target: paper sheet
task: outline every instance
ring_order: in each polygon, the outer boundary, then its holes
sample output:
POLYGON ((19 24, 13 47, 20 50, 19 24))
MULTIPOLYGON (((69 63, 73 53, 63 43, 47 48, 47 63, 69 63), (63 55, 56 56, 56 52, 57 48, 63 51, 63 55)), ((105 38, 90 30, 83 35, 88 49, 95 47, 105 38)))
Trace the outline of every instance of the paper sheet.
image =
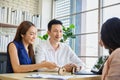
POLYGON ((25 77, 30 78, 44 78, 51 79, 55 79, 58 80, 56 79, 61 80, 66 80, 73 77, 72 75, 68 76, 69 75, 61 75, 49 74, 32 74, 25 77))

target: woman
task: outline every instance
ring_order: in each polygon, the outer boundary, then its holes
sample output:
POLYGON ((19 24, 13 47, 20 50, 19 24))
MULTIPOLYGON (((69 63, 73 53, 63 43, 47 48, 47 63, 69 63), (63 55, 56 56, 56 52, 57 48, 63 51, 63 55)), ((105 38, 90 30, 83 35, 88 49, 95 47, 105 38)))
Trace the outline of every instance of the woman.
POLYGON ((113 18, 111 18, 106 21, 102 26, 101 33, 101 43, 100 41, 101 45, 102 45, 107 49, 109 50, 109 54, 110 54, 105 64, 104 65, 102 76, 102 80, 119 80, 120 78, 120 19, 115 17, 113 18))
POLYGON ((8 73, 17 72, 27 72, 37 70, 37 69, 45 67, 51 69, 56 67, 56 64, 44 61, 40 63, 36 64, 35 65, 34 54, 33 47, 32 45, 35 40, 36 36, 37 30, 34 24, 28 21, 23 21, 18 27, 14 40, 10 43, 8 44, 7 51, 7 71, 8 73))

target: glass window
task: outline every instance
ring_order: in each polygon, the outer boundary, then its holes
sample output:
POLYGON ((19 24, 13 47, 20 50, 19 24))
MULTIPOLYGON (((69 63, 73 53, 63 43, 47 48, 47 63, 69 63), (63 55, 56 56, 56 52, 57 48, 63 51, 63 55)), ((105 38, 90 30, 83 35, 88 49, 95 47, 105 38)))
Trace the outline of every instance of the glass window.
POLYGON ((103 0, 103 5, 105 6, 114 4, 119 3, 120 3, 120 0, 103 0))
POLYGON ((120 17, 120 12, 117 10, 120 10, 120 0, 94 0, 94 2, 90 0, 55 0, 55 18, 61 20, 63 23, 63 25, 68 26, 71 24, 74 24, 76 27, 74 31, 72 31, 76 34, 76 38, 74 39, 69 39, 70 41, 70 45, 74 50, 79 57, 90 67, 92 67, 96 61, 99 56, 100 58, 100 55, 107 55, 109 54, 107 49, 101 48, 98 44, 98 37, 101 35, 99 34, 100 28, 102 26, 98 26, 100 25, 104 22, 109 18, 114 17, 120 17), (99 7, 99 4, 104 6, 99 7), (65 2, 67 3, 62 3, 65 2))
POLYGON ((108 18, 115 17, 119 17, 120 19, 120 11, 117 10, 120 10, 120 5, 116 5, 114 6, 108 7, 103 9, 103 21, 105 22, 108 18), (112 11, 112 12, 111 13, 111 11, 112 11))
POLYGON ((92 11, 85 13, 82 14, 82 19, 81 23, 82 21, 81 25, 82 24, 81 28, 81 30, 82 28, 81 33, 85 33, 96 32, 98 31, 98 10, 94 10, 96 11, 92 11), (83 16, 84 16, 84 17, 83 18, 83 16), (85 29, 84 30, 84 28, 85 28, 85 29))
MULTIPOLYGON (((82 35, 76 38, 82 37, 81 38, 81 43, 78 45, 81 45, 81 49, 80 53, 81 55, 79 56, 98 56, 98 45, 97 47, 98 43, 98 38, 97 40, 98 36, 97 34, 88 34, 86 35, 82 35)), ((78 43, 77 42, 77 44, 78 44, 78 43)), ((77 50, 77 47, 76 48, 77 50)))
POLYGON ((108 49, 103 48, 103 55, 109 55, 109 53, 108 49))
POLYGON ((70 0, 56 0, 55 3, 55 17, 59 17, 67 15, 70 15, 70 0))
POLYGON ((90 0, 82 0, 83 4, 82 3, 83 9, 85 7, 87 8, 82 10, 84 11, 85 10, 89 10, 93 9, 98 8, 98 0, 94 0, 94 2, 90 0))
POLYGON ((90 0, 70 0, 71 12, 71 14, 78 13, 82 11, 84 11, 98 8, 98 0, 94 0, 94 2, 93 2, 90 0))
POLYGON ((92 69, 96 62, 97 62, 98 58, 86 58, 85 61, 86 59, 85 63, 88 64, 86 66, 91 69, 92 69))

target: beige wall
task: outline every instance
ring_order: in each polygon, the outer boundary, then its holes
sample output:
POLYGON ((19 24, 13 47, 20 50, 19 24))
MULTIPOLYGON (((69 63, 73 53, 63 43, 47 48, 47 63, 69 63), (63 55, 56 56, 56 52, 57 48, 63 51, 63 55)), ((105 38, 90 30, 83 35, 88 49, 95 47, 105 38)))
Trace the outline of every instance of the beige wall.
MULTIPOLYGON (((42 31, 38 33, 38 35, 46 33, 47 30, 47 25, 50 20, 51 20, 52 12, 52 0, 0 0, 0 7, 9 7, 16 10, 20 10, 30 12, 32 14, 40 14, 41 22, 40 21, 41 24, 40 25, 41 29, 45 29, 46 31, 42 31)), ((0 28, 0 35, 7 35, 14 36, 15 32, 16 32, 16 28, 11 28, 7 29, 5 28, 0 28)), ((40 41, 41 40, 37 38, 36 41, 35 45, 39 43, 40 41)))
POLYGON ((9 7, 14 9, 18 9, 24 11, 28 11, 34 14, 40 12, 38 10, 39 0, 0 0, 0 6, 3 7, 9 7))
POLYGON ((51 18, 52 14, 52 0, 0 0, 0 7, 8 7, 12 8, 16 10, 16 9, 24 11, 27 11, 33 14, 40 14, 41 20, 41 26, 40 24, 41 28, 46 29, 47 27, 47 23, 51 20, 52 16, 51 18))

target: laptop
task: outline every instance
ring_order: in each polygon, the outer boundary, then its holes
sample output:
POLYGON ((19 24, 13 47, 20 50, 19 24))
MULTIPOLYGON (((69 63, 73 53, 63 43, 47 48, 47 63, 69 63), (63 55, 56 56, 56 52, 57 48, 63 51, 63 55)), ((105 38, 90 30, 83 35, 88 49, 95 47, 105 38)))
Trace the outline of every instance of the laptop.
POLYGON ((97 61, 94 65, 91 70, 87 71, 89 70, 83 70, 74 72, 75 75, 101 75, 102 73, 103 68, 104 64, 108 57, 109 56, 103 56, 99 57, 97 61))

